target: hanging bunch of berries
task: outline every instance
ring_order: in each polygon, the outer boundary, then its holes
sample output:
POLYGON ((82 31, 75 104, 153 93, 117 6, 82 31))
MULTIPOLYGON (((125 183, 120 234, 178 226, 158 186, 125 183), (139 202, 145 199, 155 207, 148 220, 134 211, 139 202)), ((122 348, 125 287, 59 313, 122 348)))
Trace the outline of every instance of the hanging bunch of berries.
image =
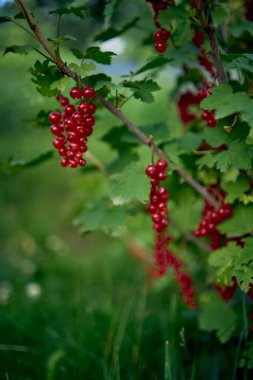
POLYGON ((154 246, 155 252, 155 264, 156 270, 154 276, 158 278, 166 274, 167 268, 173 268, 176 281, 180 284, 181 290, 184 296, 184 300, 190 307, 195 308, 196 306, 194 299, 194 291, 191 276, 183 271, 183 264, 181 260, 177 258, 174 254, 168 247, 169 244, 173 238, 168 234, 167 229, 169 225, 167 203, 169 199, 169 195, 165 186, 160 185, 160 182, 165 181, 167 177, 166 172, 168 163, 164 160, 158 160, 156 164, 150 164, 146 169, 146 174, 150 179, 150 191, 149 202, 147 210, 151 217, 155 234, 155 242, 154 246))
POLYGON ((167 47, 167 43, 171 36, 171 35, 170 31, 164 28, 162 28, 161 24, 158 20, 160 11, 166 10, 169 4, 174 4, 174 0, 146 0, 146 1, 151 3, 153 8, 154 16, 153 14, 154 23, 158 30, 154 33, 155 49, 158 53, 163 53, 165 52, 167 47))
POLYGON ((231 217, 232 213, 232 208, 230 204, 224 201, 226 193, 221 189, 217 186, 213 185, 215 186, 211 186, 207 189, 209 193, 211 193, 216 200, 216 201, 220 202, 220 207, 216 210, 214 206, 207 201, 205 203, 202 213, 202 217, 201 221, 194 234, 198 237, 209 237, 211 240, 211 248, 215 250, 220 247, 222 235, 218 232, 217 227, 224 219, 231 217))
POLYGON ((93 88, 87 86, 84 90, 78 87, 73 87, 70 91, 70 97, 73 99, 79 99, 80 101, 77 108, 72 104, 66 96, 59 95, 55 98, 60 104, 61 112, 53 112, 49 114, 49 119, 52 124, 51 129, 51 133, 56 136, 57 136, 53 142, 53 144, 62 158, 61 161, 61 166, 75 168, 79 166, 83 167, 86 165, 86 161, 82 155, 88 150, 87 145, 88 137, 92 135, 95 122, 94 115, 96 111, 96 106, 94 102, 86 101, 95 98, 95 92, 93 88), (84 97, 85 101, 82 100, 84 97))

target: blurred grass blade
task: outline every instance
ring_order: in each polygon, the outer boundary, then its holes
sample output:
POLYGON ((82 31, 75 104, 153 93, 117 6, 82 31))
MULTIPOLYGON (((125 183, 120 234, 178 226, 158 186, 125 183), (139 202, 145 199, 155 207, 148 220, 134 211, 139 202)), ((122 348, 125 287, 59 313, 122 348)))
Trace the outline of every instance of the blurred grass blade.
POLYGON ((58 351, 53 352, 50 356, 47 363, 47 367, 46 380, 54 380, 55 376, 56 369, 59 362, 66 354, 65 351, 61 350, 56 350, 58 351))
POLYGON ((170 346, 169 341, 166 341, 165 344, 165 369, 164 380, 172 380, 171 364, 170 355, 170 346))

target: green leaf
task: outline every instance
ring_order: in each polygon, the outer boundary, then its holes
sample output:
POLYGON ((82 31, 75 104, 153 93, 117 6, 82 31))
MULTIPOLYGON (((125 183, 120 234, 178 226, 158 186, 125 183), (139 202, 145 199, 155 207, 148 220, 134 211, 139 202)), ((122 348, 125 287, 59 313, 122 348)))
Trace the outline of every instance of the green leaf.
POLYGON ((170 59, 166 58, 163 56, 159 56, 154 59, 150 61, 135 72, 134 71, 134 75, 137 75, 152 69, 159 68, 160 68, 166 64, 167 64, 174 60, 171 57, 170 59))
POLYGON ((253 231, 253 217, 252 219, 253 211, 253 205, 243 206, 245 205, 240 205, 233 208, 233 213, 232 217, 226 220, 222 223, 220 224, 218 228, 221 233, 225 233, 229 237, 236 236, 240 236, 245 234, 250 233, 253 231))
POLYGON ((199 147, 203 140, 203 136, 201 134, 192 132, 191 131, 187 131, 185 135, 178 140, 178 143, 179 149, 185 152, 191 151, 196 149, 199 147))
POLYGON ((105 29, 109 28, 111 24, 111 20, 116 10, 120 3, 120 0, 111 0, 111 1, 105 4, 104 15, 104 29, 105 29))
POLYGON ((84 4, 83 6, 72 6, 64 7, 53 10, 48 13, 51 14, 56 14, 61 15, 72 14, 78 17, 83 19, 84 17, 84 13, 86 12, 87 8, 84 4))
POLYGON ((227 70, 236 69, 250 71, 248 72, 253 72, 253 61, 248 58, 242 56, 238 58, 233 60, 231 63, 227 64, 226 68, 227 70))
POLYGON ((248 150, 247 145, 243 142, 238 140, 234 140, 230 145, 229 149, 216 154, 214 157, 215 157, 216 167, 222 172, 226 172, 231 166, 237 169, 250 169, 252 166, 251 162, 252 162, 251 154, 248 150))
POLYGON ((249 190, 250 189, 250 185, 248 180, 244 178, 240 177, 238 178, 237 178, 236 182, 222 182, 222 186, 221 184, 222 189, 224 189, 226 193, 226 201, 230 203, 232 203, 237 199, 243 196, 245 192, 249 190))
POLYGON ((247 137, 250 131, 250 128, 247 123, 243 122, 238 122, 238 120, 233 128, 231 133, 227 133, 224 128, 224 125, 229 124, 231 124, 231 120, 228 124, 226 120, 222 120, 219 124, 217 128, 204 128, 203 132, 205 140, 213 147, 219 147, 223 144, 226 144, 228 147, 237 140, 242 140, 242 141, 246 140, 247 137))
POLYGON ((104 41, 117 37, 121 35, 132 28, 136 26, 137 22, 139 21, 139 17, 135 17, 135 18, 126 24, 120 29, 116 29, 112 27, 110 27, 106 30, 98 34, 94 39, 94 41, 104 41))
POLYGON ((58 71, 55 65, 50 62, 49 60, 45 60, 45 61, 41 63, 41 62, 37 60, 32 68, 30 68, 30 71, 32 75, 32 80, 36 85, 36 89, 44 96, 54 96, 57 94, 57 90, 52 90, 50 87, 52 83, 62 78, 63 74, 58 71))
POLYGON ((56 38, 52 39, 49 39, 49 40, 54 48, 56 49, 60 47, 59 46, 67 41, 72 41, 76 40, 76 38, 72 36, 66 35, 64 36, 60 36, 56 38))
POLYGON ((114 53, 109 51, 103 52, 101 51, 99 47, 89 47, 84 54, 81 50, 75 49, 71 49, 72 53, 74 54, 76 58, 81 59, 88 59, 93 60, 99 63, 104 64, 111 64, 111 60, 113 55, 117 55, 114 53))
POLYGON ((208 262, 210 265, 216 268, 216 273, 218 282, 222 285, 230 285, 232 277, 236 277, 238 283, 242 291, 247 292, 253 279, 253 243, 252 238, 247 238, 243 249, 234 242, 229 242, 229 244, 225 247, 217 250, 210 255, 208 262))
POLYGON ((110 51, 102 52, 99 47, 89 47, 84 55, 84 58, 93 60, 99 63, 104 64, 111 64, 112 56, 117 54, 114 54, 116 53, 110 51))
POLYGON ((124 125, 123 126, 111 128, 103 137, 102 140, 107 143, 114 149, 120 152, 125 151, 129 151, 130 148, 136 146, 139 141, 138 142, 134 141, 128 141, 129 132, 128 128, 124 125))
POLYGON ((247 345, 246 349, 244 351, 240 360, 239 366, 242 368, 242 367, 246 367, 248 369, 252 369, 253 367, 253 340, 252 340, 248 342, 247 345))
POLYGON ((221 343, 226 343, 231 337, 236 327, 237 317, 235 313, 224 300, 214 293, 207 293, 202 296, 200 301, 201 309, 198 320, 200 329, 206 331, 210 332, 214 331, 216 336, 221 343))
POLYGON ((197 160, 197 164, 199 168, 205 167, 210 168, 211 168, 215 167, 216 161, 215 155, 211 153, 207 153, 197 160))
POLYGON ((71 63, 70 62, 69 67, 80 76, 82 77, 86 77, 88 75, 93 71, 96 69, 96 65, 92 62, 88 63, 84 62, 79 65, 75 63, 71 63))
POLYGON ((191 189, 185 188, 179 192, 175 198, 175 201, 172 208, 170 209, 171 215, 172 220, 182 228, 186 231, 194 231, 194 230, 199 222, 201 215, 201 211, 203 207, 203 203, 201 199, 194 194, 191 189), (192 206, 190 207, 185 207, 186 203, 192 206))
POLYGON ((235 37, 239 38, 243 33, 247 32, 253 36, 253 26, 252 22, 248 21, 238 21, 240 22, 231 23, 228 28, 230 33, 235 37))
POLYGON ((201 108, 204 109, 211 110, 215 109, 215 114, 218 119, 237 113, 241 113, 242 119, 247 122, 248 122, 251 127, 253 126, 253 103, 249 96, 246 93, 242 92, 233 93, 232 87, 228 84, 224 84, 213 88, 210 90, 211 94, 200 103, 201 108))
POLYGON ((134 200, 137 200, 141 202, 145 202, 147 200, 149 192, 149 181, 146 175, 143 167, 136 164, 133 164, 128 166, 120 173, 114 175, 110 177, 109 186, 109 195, 111 199, 115 205, 120 205, 127 204, 134 200))
POLYGON ((60 79, 56 81, 55 81, 50 85, 50 89, 52 90, 56 89, 61 92, 63 92, 67 89, 69 81, 69 78, 68 77, 64 77, 60 79))
POLYGON ((11 17, 1 16, 0 17, 0 23, 4 23, 9 22, 11 21, 11 17))
POLYGON ((36 116, 35 118, 27 119, 25 120, 32 124, 33 127, 44 127, 48 128, 51 124, 49 120, 49 112, 44 110, 40 110, 36 116))
POLYGON ((9 167, 12 169, 22 169, 31 168, 39 165, 49 160, 53 156, 53 152, 51 150, 47 152, 42 154, 37 157, 32 159, 32 160, 12 159, 11 160, 9 163, 9 167))
POLYGON ((9 53, 19 54, 23 54, 27 55, 30 52, 34 50, 34 47, 32 45, 26 44, 24 45, 13 45, 5 48, 3 55, 5 55, 9 53))
POLYGON ((123 228, 126 214, 126 208, 121 206, 113 206, 111 202, 107 198, 102 198, 88 204, 85 207, 78 217, 73 221, 74 224, 81 227, 81 232, 83 233, 92 232, 98 230, 102 231, 113 236, 120 236, 123 228))
POLYGON ((141 81, 128 81, 126 80, 121 83, 123 87, 129 88, 132 91, 135 98, 147 103, 151 103, 154 101, 154 97, 152 93, 153 92, 157 91, 161 88, 160 87, 156 82, 151 79, 145 80, 145 79, 141 81))

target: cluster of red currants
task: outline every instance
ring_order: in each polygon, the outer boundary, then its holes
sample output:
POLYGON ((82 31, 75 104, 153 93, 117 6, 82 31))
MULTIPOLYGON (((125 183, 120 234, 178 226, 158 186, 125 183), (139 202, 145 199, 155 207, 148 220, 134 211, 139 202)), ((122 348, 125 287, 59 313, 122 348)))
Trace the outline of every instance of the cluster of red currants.
POLYGON ((156 164, 150 164, 146 169, 146 174, 150 179, 151 190, 150 191, 149 203, 147 210, 151 216, 155 233, 155 262, 156 270, 154 275, 157 279, 165 274, 168 267, 172 267, 174 271, 176 281, 180 284, 181 290, 184 295, 184 300, 189 306, 193 308, 196 306, 194 300, 194 292, 190 275, 186 273, 183 273, 182 263, 180 259, 178 259, 168 247, 168 245, 173 238, 165 232, 169 224, 167 216, 168 214, 167 203, 169 199, 169 195, 166 187, 160 185, 160 182, 166 180, 167 161, 163 160, 158 160, 156 164))
POLYGON ((193 93, 189 91, 185 92, 186 93, 181 94, 179 99, 177 103, 178 105, 180 116, 181 119, 184 124, 187 125, 192 122, 196 119, 196 116, 191 112, 190 112, 189 108, 194 105, 199 106, 200 101, 198 96, 193 93))
POLYGON ((81 99, 89 100, 95 98, 95 92, 93 88, 89 87, 82 89, 78 87, 73 87, 70 91, 70 95, 72 99, 77 99, 81 100, 76 108, 72 103, 71 105, 67 97, 59 95, 55 99, 60 103, 61 111, 59 112, 50 112, 49 119, 52 124, 51 127, 51 133, 56 136, 57 136, 53 142, 54 147, 58 150, 59 155, 62 157, 61 162, 61 166, 75 168, 79 166, 85 166, 87 161, 83 158, 83 154, 88 150, 87 145, 88 137, 92 135, 95 122, 94 114, 96 111, 96 106, 93 102, 83 101, 81 99))
POLYGON ((170 38, 171 35, 169 31, 164 28, 162 28, 160 22, 158 21, 159 13, 160 11, 165 10, 166 10, 168 5, 170 4, 174 4, 174 0, 146 0, 146 1, 151 3, 154 12, 154 16, 153 17, 155 25, 158 29, 154 34, 155 48, 155 50, 159 53, 163 53, 165 52, 167 47, 167 43, 170 38))
POLYGON ((224 219, 229 218, 232 214, 232 209, 230 204, 224 201, 225 193, 223 190, 216 186, 210 186, 207 191, 212 194, 217 201, 221 203, 219 209, 215 210, 215 207, 205 200, 204 208, 202 212, 202 219, 198 227, 194 232, 195 236, 199 237, 204 236, 209 236, 211 239, 211 247, 216 250, 219 246, 222 235, 217 231, 217 227, 224 219))
MULTIPOLYGON (((213 128, 217 127, 217 121, 215 117, 215 110, 207 111, 209 110, 203 110, 201 114, 201 117, 203 121, 205 121, 208 127, 213 128)), ((213 87, 213 85, 212 84, 207 82, 203 82, 200 87, 198 93, 198 98, 200 103, 203 99, 204 99, 210 95, 209 89, 213 87)))

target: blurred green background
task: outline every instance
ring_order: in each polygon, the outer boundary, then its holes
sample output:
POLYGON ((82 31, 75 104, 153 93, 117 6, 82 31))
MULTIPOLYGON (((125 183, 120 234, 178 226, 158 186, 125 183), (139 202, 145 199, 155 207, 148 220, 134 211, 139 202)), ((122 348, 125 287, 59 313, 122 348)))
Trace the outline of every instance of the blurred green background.
MULTIPOLYGON (((130 379, 231 379, 229 364, 234 354, 225 346, 218 346, 212 335, 198 332, 195 312, 189 310, 183 305, 178 287, 171 282, 171 275, 154 283, 149 282, 145 265, 133 257, 123 239, 109 237, 99 231, 82 237, 72 222, 85 203, 102 195, 106 185, 102 174, 92 170, 65 170, 60 167, 56 155, 50 160, 38 166, 11 173, 8 169, 8 160, 30 160, 52 149, 52 137, 47 129, 35 127, 31 121, 42 108, 49 112, 55 108, 55 100, 40 96, 31 80, 29 69, 39 57, 36 53, 26 55, 8 54, 0 57, 1 80, 0 85, 1 100, 0 107, 1 132, 0 143, 0 186, 1 194, 0 243, 1 247, 0 288, 0 380, 103 379, 109 380, 130 379)), ((125 112, 131 114, 132 121, 143 124, 160 121, 158 116, 163 112, 163 118, 177 122, 176 111, 167 104, 168 94, 162 93, 156 96, 155 108, 131 100, 125 107, 125 112)), ((89 42, 90 25, 101 30, 101 9, 103 2, 91 2, 91 12, 87 22, 76 18, 63 21, 62 29, 78 38, 77 47, 84 48, 89 42)), ((98 138, 119 123, 105 111, 101 111, 98 116, 97 128, 89 150, 106 165, 116 154, 98 138)), ((133 37, 132 33, 124 39, 125 48, 120 57, 116 58, 110 72, 115 77, 143 64, 146 52, 137 53, 130 42, 133 37)), ((30 37, 14 25, 5 23, 0 30, 2 47, 31 42, 30 37)), ((43 21, 43 28, 54 35, 54 17, 48 18, 48 10, 57 2, 27 1, 43 21)), ((151 242, 150 226, 141 215, 132 227, 137 229, 135 238, 138 238, 138 225, 143 238, 151 242)), ((137 11, 148 12, 141 2, 128 7, 129 20, 137 11)), ((167 88, 173 88, 174 70, 160 75, 167 84, 167 88)), ((143 149, 147 164, 151 156, 148 150, 143 149)), ((1 10, 4 15, 12 11, 9 5, 1 10)), ((122 14, 128 5, 123 1, 122 14)), ((144 27, 139 34, 144 36, 146 32, 144 27)), ((58 0, 58 5, 67 3, 58 0)))

